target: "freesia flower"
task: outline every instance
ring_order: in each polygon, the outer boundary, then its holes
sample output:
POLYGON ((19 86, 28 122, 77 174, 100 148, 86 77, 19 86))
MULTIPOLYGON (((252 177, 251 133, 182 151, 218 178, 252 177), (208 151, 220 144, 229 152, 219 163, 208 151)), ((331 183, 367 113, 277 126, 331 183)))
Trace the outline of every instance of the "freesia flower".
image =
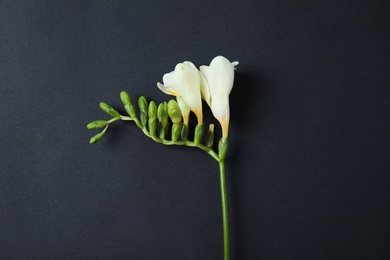
POLYGON ((195 114, 197 116, 198 124, 201 124, 203 121, 202 106, 200 86, 201 76, 200 72, 193 63, 186 61, 185 62, 177 64, 174 71, 168 73, 163 76, 163 84, 157 82, 157 85, 164 93, 182 98, 184 102, 195 114))
POLYGON ((204 65, 199 68, 204 77, 201 77, 202 81, 201 88, 202 97, 207 103, 210 107, 215 118, 220 122, 222 129, 222 137, 227 139, 228 135, 228 131, 230 115, 229 100, 229 95, 233 86, 234 76, 234 72, 235 66, 239 64, 237 61, 231 63, 228 59, 222 56, 216 56, 211 62, 209 67, 204 65))

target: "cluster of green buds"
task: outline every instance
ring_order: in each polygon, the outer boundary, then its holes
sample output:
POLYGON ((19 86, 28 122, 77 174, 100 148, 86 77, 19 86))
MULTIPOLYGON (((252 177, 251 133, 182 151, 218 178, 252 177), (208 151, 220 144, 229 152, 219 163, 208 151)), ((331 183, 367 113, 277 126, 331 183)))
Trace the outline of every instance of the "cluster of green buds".
MULTIPOLYGON (((110 124, 118 120, 129 121, 134 121, 139 128, 143 131, 145 135, 157 142, 167 145, 184 145, 193 147, 197 147, 205 151, 218 161, 225 157, 222 153, 218 154, 213 151, 214 137, 214 124, 210 124, 207 132, 205 136, 205 123, 197 124, 193 132, 193 140, 188 140, 189 132, 189 125, 184 123, 181 110, 179 105, 174 99, 167 102, 160 103, 158 106, 154 101, 149 101, 142 95, 138 100, 138 112, 130 96, 127 92, 123 91, 120 94, 120 98, 128 115, 123 115, 106 103, 100 102, 100 108, 113 118, 109 120, 97 120, 92 122, 87 125, 88 129, 104 129, 89 140, 91 144, 95 143, 101 139, 107 130, 110 124)), ((219 147, 220 152, 224 150, 219 147)))

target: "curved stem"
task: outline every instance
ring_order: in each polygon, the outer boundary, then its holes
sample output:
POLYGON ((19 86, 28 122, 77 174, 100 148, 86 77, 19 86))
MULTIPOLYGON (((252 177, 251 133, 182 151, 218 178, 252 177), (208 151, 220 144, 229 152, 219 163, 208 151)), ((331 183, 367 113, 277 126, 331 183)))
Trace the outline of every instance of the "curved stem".
POLYGON ((220 160, 219 162, 220 176, 221 200, 222 204, 222 213, 223 227, 224 247, 224 260, 229 260, 229 232, 228 211, 228 204, 227 200, 226 183, 225 160, 220 160))
POLYGON ((183 145, 193 147, 197 147, 206 152, 218 162, 220 161, 218 156, 213 150, 213 149, 206 146, 202 144, 195 144, 195 142, 190 141, 186 140, 178 141, 174 142, 169 140, 161 139, 155 136, 152 136, 149 132, 146 127, 141 124, 138 120, 139 119, 134 119, 138 127, 142 130, 144 134, 155 141, 155 142, 164 144, 165 145, 183 145))

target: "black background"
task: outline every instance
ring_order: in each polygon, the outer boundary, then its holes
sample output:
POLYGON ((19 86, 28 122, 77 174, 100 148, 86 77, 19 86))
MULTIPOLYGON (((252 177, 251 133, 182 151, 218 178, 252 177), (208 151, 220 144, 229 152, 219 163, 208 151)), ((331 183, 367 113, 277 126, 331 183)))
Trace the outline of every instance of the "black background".
MULTIPOLYGON (((197 149, 161 146, 149 139, 132 123, 119 122, 110 128, 102 140, 94 146, 87 143, 95 132, 86 130, 86 124, 93 120, 110 118, 98 108, 99 101, 105 101, 122 111, 119 95, 121 90, 127 90, 135 99, 142 95, 159 102, 171 99, 156 88, 156 83, 179 62, 190 60, 198 66, 209 63, 214 56, 223 55, 232 61, 239 61, 231 101, 230 151, 227 165, 231 226, 231 259, 390 259, 390 228, 389 119, 390 105, 389 92, 390 78, 389 9, 385 1, 48 1, 0 0, 0 142, 0 259, 222 259, 222 235, 218 167, 217 163, 205 153, 197 149)), ((205 108, 206 122, 214 122, 209 110, 205 108)))

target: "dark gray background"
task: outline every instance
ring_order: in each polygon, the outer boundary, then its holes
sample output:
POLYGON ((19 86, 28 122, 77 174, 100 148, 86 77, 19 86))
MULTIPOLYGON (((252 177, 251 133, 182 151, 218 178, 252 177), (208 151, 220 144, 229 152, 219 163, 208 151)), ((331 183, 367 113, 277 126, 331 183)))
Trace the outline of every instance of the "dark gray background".
MULTIPOLYGON (((156 83, 179 62, 189 60, 200 66, 219 54, 240 62, 231 99, 230 153, 227 165, 230 206, 232 259, 389 259, 390 224, 389 123, 390 101, 389 9, 386 1, 53 1, 0 0, 0 259, 222 259, 222 236, 218 168, 217 163, 203 151, 182 147, 165 147, 147 139, 133 123, 116 123, 97 145, 89 145, 88 140, 94 133, 84 127, 91 120, 109 118, 98 107, 99 101, 106 101, 122 111, 119 92, 126 89, 134 98, 144 95, 159 102, 170 99, 156 88, 156 83)), ((214 122, 206 108, 206 122, 214 122)))

